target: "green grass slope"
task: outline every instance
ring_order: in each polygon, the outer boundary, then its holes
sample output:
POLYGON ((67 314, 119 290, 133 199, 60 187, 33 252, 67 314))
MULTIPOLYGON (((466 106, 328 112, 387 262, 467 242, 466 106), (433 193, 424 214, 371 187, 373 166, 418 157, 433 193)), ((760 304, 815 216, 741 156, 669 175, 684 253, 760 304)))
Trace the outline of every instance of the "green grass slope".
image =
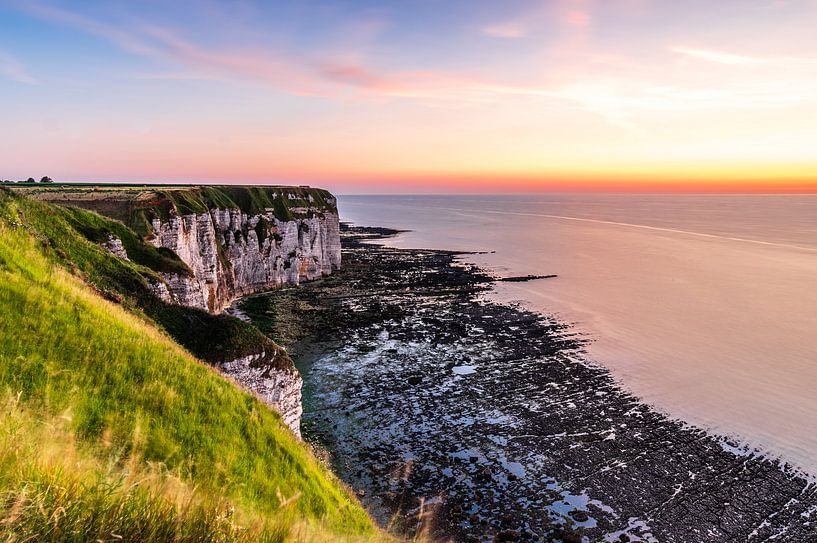
MULTIPOLYGON (((84 209, 51 205, 22 195, 16 190, 0 190, 0 220, 26 228, 49 252, 49 259, 72 271, 106 298, 116 301, 129 310, 145 314, 183 346, 198 358, 211 362, 219 362, 244 356, 260 351, 277 352, 273 343, 253 326, 227 315, 213 315, 201 310, 165 303, 154 296, 148 287, 148 282, 161 282, 160 272, 189 273, 188 267, 171 251, 154 247, 122 223, 84 209), (108 239, 113 234, 121 240, 131 261, 115 258, 98 244, 108 239)), ((277 366, 292 364, 289 359, 272 361, 277 366)))
MULTIPOLYGON (((122 261, 101 251, 83 237, 67 235, 64 246, 39 228, 42 218, 33 215, 53 213, 58 228, 63 212, 0 190, 0 532, 7 541, 231 541, 282 540, 327 541, 382 537, 354 498, 286 429, 277 414, 190 355, 143 315, 99 296, 100 289, 88 287, 89 277, 104 281, 112 273, 104 267, 122 268, 122 261), (68 253, 87 257, 80 267, 67 257, 68 253), (104 271, 95 276, 87 272, 92 266, 104 271)), ((131 262, 131 281, 143 280, 141 264, 131 262)))

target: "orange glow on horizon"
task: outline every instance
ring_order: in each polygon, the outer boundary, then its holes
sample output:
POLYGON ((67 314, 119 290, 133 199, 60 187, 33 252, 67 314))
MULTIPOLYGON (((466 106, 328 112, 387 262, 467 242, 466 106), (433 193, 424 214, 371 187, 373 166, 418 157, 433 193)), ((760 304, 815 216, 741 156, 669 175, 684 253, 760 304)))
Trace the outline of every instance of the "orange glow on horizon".
MULTIPOLYGON (((753 177, 690 177, 685 175, 649 174, 643 172, 635 174, 584 175, 578 176, 543 174, 506 175, 501 173, 491 174, 441 174, 423 173, 399 175, 353 174, 348 176, 304 175, 295 174, 271 177, 261 174, 233 177, 182 175, 167 177, 137 176, 117 179, 118 182, 235 184, 306 184, 318 186, 341 193, 481 193, 488 194, 503 193, 584 192, 641 193, 734 193, 817 194, 817 175, 809 174, 784 178, 764 177, 761 173, 753 177)), ((98 179, 76 178, 75 182, 94 182, 98 179)))
POLYGON ((345 2, 330 19, 318 9, 289 10, 285 3, 258 3, 257 19, 239 19, 233 9, 211 6, 219 15, 200 19, 180 10, 125 3, 104 10, 88 5, 59 6, 51 2, 13 2, 7 29, 26 22, 29 34, 46 37, 10 51, 0 48, 0 95, 7 106, 0 138, 0 177, 14 179, 47 175, 59 181, 106 181, 287 183, 323 185, 337 192, 529 192, 536 191, 817 192, 817 35, 813 31, 817 2, 627 2, 527 0, 507 7, 488 3, 385 3, 378 15, 345 2), (314 31, 304 41, 286 30, 300 27, 314 31), (58 36, 63 56, 52 55, 58 36))

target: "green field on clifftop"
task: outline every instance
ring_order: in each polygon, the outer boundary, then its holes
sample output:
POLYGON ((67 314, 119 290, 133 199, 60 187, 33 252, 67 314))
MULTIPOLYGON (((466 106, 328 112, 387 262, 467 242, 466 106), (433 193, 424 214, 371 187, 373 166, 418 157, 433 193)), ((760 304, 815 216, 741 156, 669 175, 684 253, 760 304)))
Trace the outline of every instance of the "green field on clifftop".
POLYGON ((335 200, 331 193, 323 189, 308 187, 216 185, 169 185, 85 184, 34 184, 11 185, 9 189, 47 202, 66 204, 91 210, 117 219, 142 236, 152 233, 151 220, 155 218, 166 219, 172 211, 180 215, 206 212, 211 209, 237 209, 250 214, 257 214, 269 210, 278 220, 287 220, 315 213, 337 212, 335 200))
POLYGON ((80 232, 84 218, 0 189, 0 490, 0 534, 6 541, 348 541, 384 538, 348 490, 298 442, 273 411, 185 351, 136 305, 117 298, 118 281, 140 283, 151 268, 137 262, 127 263, 108 254, 80 232))

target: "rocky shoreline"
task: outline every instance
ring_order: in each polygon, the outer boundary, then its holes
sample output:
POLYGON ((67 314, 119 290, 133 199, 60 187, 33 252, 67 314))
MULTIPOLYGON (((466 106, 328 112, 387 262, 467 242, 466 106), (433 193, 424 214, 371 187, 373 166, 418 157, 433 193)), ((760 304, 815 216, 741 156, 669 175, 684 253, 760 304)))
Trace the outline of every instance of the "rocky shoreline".
POLYGON ((802 542, 817 540, 817 489, 804 478, 705 433, 659 414, 620 388, 605 369, 582 362, 582 343, 567 327, 521 308, 487 302, 481 297, 496 280, 455 252, 393 249, 369 242, 394 234, 390 230, 343 227, 343 271, 314 282, 245 299, 238 307, 262 329, 291 350, 304 377, 304 436, 327 447, 338 475, 354 488, 378 520, 403 532, 428 534, 435 540, 476 541, 738 542, 779 540, 802 542))

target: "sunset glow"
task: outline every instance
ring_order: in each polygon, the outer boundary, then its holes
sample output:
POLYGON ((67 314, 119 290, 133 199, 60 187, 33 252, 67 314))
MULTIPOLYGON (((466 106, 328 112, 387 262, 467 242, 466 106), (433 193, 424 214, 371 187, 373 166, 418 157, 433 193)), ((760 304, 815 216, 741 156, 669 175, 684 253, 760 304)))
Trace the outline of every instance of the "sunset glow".
POLYGON ((49 175, 64 181, 294 182, 320 185, 341 192, 481 192, 550 190, 817 191, 817 3, 813 0, 744 0, 704 1, 594 0, 434 2, 315 1, 295 2, 113 2, 0 1, 0 93, 3 129, 0 135, 0 178, 49 175))

